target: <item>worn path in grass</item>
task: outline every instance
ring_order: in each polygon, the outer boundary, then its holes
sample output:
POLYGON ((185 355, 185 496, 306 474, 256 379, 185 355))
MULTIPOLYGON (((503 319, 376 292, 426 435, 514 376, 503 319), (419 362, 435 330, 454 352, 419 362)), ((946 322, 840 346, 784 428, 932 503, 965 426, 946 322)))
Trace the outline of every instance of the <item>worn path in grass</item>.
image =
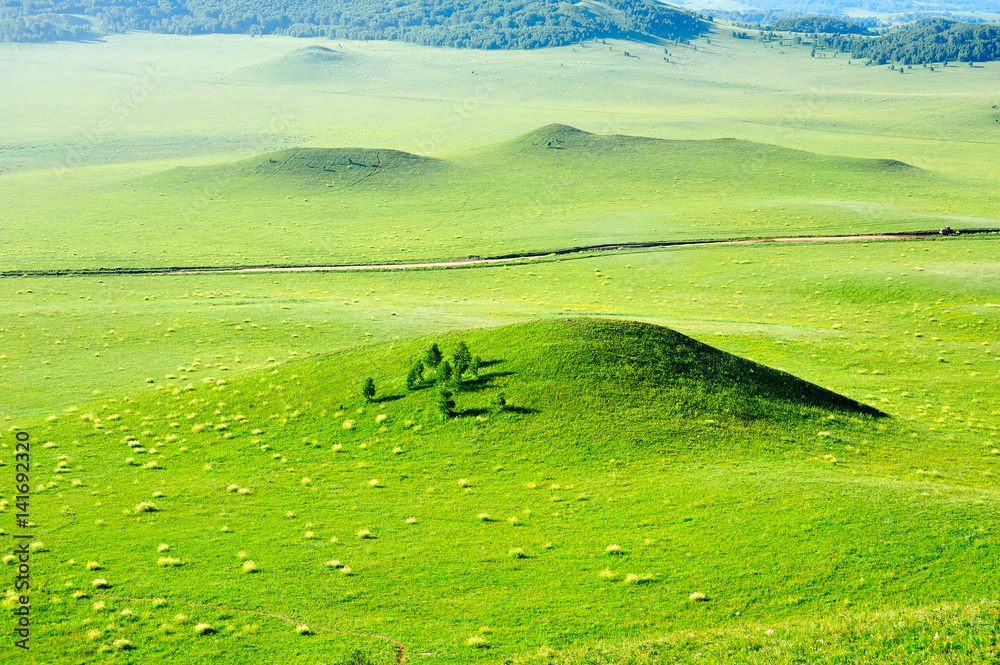
MULTIPOLYGON (((209 604, 194 601, 170 599, 169 602, 181 603, 193 606, 231 612, 237 612, 278 619, 295 626, 302 625, 303 621, 297 621, 285 615, 259 610, 249 610, 209 604)), ((390 643, 396 647, 397 652, 396 661, 398 665, 404 665, 406 648, 404 644, 388 636, 355 632, 340 630, 312 624, 308 624, 310 629, 336 634, 377 639, 390 643)), ((104 598, 142 602, 153 602, 156 598, 135 597, 96 593, 92 595, 104 598)))
MULTIPOLYGON (((794 243, 813 242, 909 240, 939 237, 941 232, 919 232, 859 235, 801 236, 724 240, 680 241, 610 244, 580 247, 537 253, 522 253, 493 257, 474 257, 444 261, 407 263, 357 264, 306 266, 205 267, 187 268, 43 271, 31 272, 31 276, 62 276, 100 274, 133 274, 138 275, 169 274, 287 272, 349 271, 356 270, 397 270, 480 265, 582 253, 634 249, 650 249, 683 246, 730 245, 784 242, 794 243)), ((1000 229, 971 229, 954 231, 954 235, 962 235, 986 233, 1000 233, 1000 229)), ((5 271, 0 277, 20 276, 26 274, 19 271, 5 271)))

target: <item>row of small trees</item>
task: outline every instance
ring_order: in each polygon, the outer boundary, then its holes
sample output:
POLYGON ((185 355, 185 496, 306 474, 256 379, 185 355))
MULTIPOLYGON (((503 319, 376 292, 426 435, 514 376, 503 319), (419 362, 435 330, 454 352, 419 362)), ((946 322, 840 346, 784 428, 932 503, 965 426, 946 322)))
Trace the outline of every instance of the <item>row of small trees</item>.
MULTIPOLYGON (((437 385, 439 389, 437 407, 443 418, 453 418, 457 413, 456 408, 455 393, 463 390, 467 380, 478 380, 483 360, 477 355, 473 355, 465 342, 459 342, 450 359, 445 358, 438 344, 433 342, 425 352, 422 358, 417 360, 408 372, 406 379, 406 387, 408 391, 415 391, 430 385, 437 385)), ((362 395, 367 402, 375 401, 376 387, 372 377, 367 377, 363 382, 362 395)), ((496 412, 503 411, 507 405, 504 393, 499 393, 490 404, 496 412)))
POLYGON ((427 381, 424 372, 429 369, 433 372, 432 380, 442 386, 458 390, 462 389, 463 380, 468 376, 474 379, 478 378, 482 361, 478 355, 474 356, 465 342, 460 342, 450 360, 445 359, 438 345, 434 342, 426 351, 422 359, 416 361, 408 373, 406 380, 407 390, 414 391, 425 385, 427 381))

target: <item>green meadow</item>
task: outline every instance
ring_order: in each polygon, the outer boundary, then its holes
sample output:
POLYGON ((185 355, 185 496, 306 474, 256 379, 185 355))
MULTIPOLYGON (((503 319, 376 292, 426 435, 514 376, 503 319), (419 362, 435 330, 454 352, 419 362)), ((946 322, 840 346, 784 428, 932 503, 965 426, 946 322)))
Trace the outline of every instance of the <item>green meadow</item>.
POLYGON ((0 644, 5 661, 48 663, 765 663, 989 663, 997 660, 1000 436, 1000 268, 997 233, 902 240, 688 246, 571 254, 480 266, 384 271, 95 275, 97 269, 415 262, 557 250, 610 243, 996 228, 996 64, 891 72, 803 48, 731 39, 722 27, 706 41, 660 47, 622 42, 520 52, 460 51, 394 43, 127 34, 95 44, 0 45, 4 131, 0 139, 0 329, 3 622, 15 622, 15 433, 31 434, 31 652, 0 644), (462 341, 482 362, 447 385, 454 404, 442 410, 440 365, 407 386, 407 374, 435 342, 451 363, 462 341), (365 377, 374 380, 374 398, 361 396, 365 377))

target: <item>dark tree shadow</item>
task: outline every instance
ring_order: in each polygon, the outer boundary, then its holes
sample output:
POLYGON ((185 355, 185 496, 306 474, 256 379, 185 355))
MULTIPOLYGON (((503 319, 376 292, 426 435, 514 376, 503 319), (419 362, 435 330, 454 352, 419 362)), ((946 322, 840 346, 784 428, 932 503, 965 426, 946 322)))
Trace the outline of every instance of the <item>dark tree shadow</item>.
POLYGON ((388 396, 377 397, 372 399, 371 403, 381 404, 382 403, 387 403, 403 399, 406 395, 386 395, 388 396))
POLYGON ((525 407, 513 406, 505 406, 501 413, 531 414, 536 414, 540 412, 538 410, 525 407))
POLYGON ((485 408, 475 408, 471 409, 455 410, 455 417, 466 417, 481 416, 489 413, 489 409, 485 408))
POLYGON ((480 374, 476 379, 468 379, 462 382, 460 392, 478 392, 486 388, 493 386, 493 383, 496 378, 511 376, 515 373, 512 372, 493 372, 486 374, 480 374))

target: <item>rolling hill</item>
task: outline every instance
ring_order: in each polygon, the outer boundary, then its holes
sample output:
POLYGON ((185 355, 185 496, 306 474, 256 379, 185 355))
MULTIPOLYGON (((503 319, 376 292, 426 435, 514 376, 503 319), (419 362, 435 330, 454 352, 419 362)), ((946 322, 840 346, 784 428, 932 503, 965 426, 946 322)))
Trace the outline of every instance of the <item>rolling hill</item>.
MULTIPOLYGON (((0 267, 6 271, 275 265, 316 265, 427 261, 551 251, 575 247, 621 243, 941 229, 938 202, 963 193, 963 204, 975 211, 983 192, 896 160, 868 159, 819 154, 737 139, 679 140, 596 134, 554 123, 500 143, 432 159, 387 148, 295 148, 216 165, 176 168, 122 182, 87 196, 98 196, 103 213, 93 220, 74 214, 81 201, 71 201, 57 228, 77 230, 72 256, 33 252, 30 265, 8 257, 0 267), (172 248, 155 259, 149 251, 166 243, 172 248)), ((23 223, 17 241, 24 247, 49 246, 59 229, 23 223)), ((984 215, 980 223, 988 226, 995 221, 984 215)))
MULTIPOLYGON (((888 659, 899 650, 867 643, 873 631, 921 656, 936 647, 911 640, 927 622, 916 619, 905 631, 872 615, 875 610, 943 599, 972 601, 994 589, 992 530, 968 543, 961 526, 981 521, 992 506, 974 502, 982 494, 943 486, 914 513, 911 496, 924 481, 888 480, 872 464, 906 441, 907 430, 872 409, 781 372, 729 355, 665 328, 626 321, 567 318, 404 341, 266 365, 228 381, 203 357, 154 378, 149 392, 81 404, 24 427, 53 446, 37 444, 35 617, 54 663, 91 661, 193 663, 254 657, 257 663, 315 659, 380 663, 431 652, 439 663, 500 662, 546 649, 592 649, 595 634, 624 643, 667 631, 700 631, 670 651, 687 659, 721 641, 749 649, 746 633, 770 624, 796 636, 795 617, 860 612, 865 630, 839 634, 837 646, 888 659), (461 339, 483 361, 454 388, 455 417, 442 419, 433 368, 408 391, 403 377, 433 340, 450 356, 461 339), (373 376, 377 392, 369 403, 358 393, 362 376, 373 376), (884 572, 927 568, 899 579, 884 572)), ((955 616, 989 617, 990 605, 972 605, 955 616)), ((985 644, 963 646, 971 654, 984 653, 985 644)))

